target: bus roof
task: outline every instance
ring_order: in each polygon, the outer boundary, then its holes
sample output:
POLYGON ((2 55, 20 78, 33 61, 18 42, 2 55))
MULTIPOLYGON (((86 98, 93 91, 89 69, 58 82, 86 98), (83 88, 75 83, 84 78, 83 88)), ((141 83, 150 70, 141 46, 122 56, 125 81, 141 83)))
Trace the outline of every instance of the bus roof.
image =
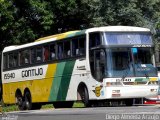
POLYGON ((87 29, 86 32, 90 32, 101 31, 105 32, 103 31, 110 32, 150 32, 150 29, 146 28, 139 27, 129 26, 108 26, 104 27, 98 27, 87 29))
POLYGON ((53 38, 56 38, 57 40, 70 37, 77 36, 85 33, 85 30, 80 31, 82 30, 78 30, 76 31, 71 31, 63 33, 53 35, 41 38, 40 38, 35 41, 39 41, 46 40, 53 38))
POLYGON ((107 26, 103 27, 99 27, 91 28, 84 30, 71 31, 59 34, 57 34, 41 38, 38 39, 34 42, 21 45, 9 46, 4 48, 3 52, 6 52, 15 50, 24 48, 29 47, 36 45, 38 45, 49 42, 62 39, 67 38, 73 37, 76 36, 82 35, 86 33, 100 31, 105 32, 103 31, 110 32, 150 32, 150 29, 146 28, 139 27, 127 26, 107 26))
POLYGON ((40 45, 41 44, 50 42, 63 39, 66 38, 77 36, 84 34, 85 34, 85 31, 87 30, 81 30, 77 31, 71 31, 59 34, 49 36, 37 39, 37 40, 34 41, 36 42, 33 42, 21 45, 15 45, 9 46, 4 48, 3 52, 7 52, 20 49, 33 46, 36 45, 40 45))

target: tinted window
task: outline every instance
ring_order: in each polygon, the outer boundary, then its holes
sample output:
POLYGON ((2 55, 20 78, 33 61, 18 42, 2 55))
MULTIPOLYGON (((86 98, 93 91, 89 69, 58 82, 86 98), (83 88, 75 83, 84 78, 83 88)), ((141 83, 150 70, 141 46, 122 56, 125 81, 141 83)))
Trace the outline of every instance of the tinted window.
POLYGON ((49 55, 50 57, 49 46, 47 45, 43 47, 43 60, 44 62, 49 60, 50 59, 49 55))
POLYGON ((99 45, 100 45, 101 42, 100 37, 100 33, 91 33, 89 36, 89 44, 90 48, 95 47, 99 45))
POLYGON ((70 43, 70 41, 66 41, 65 43, 64 41, 64 57, 67 58, 71 56, 70 43))
POLYGON ((73 39, 72 42, 72 55, 74 56, 78 56, 79 52, 78 45, 78 39, 73 39))
POLYGON ((31 62, 32 64, 36 62, 36 58, 35 60, 36 56, 36 49, 32 48, 31 51, 31 62))
POLYGON ((63 46, 63 42, 59 42, 61 43, 58 43, 58 54, 57 52, 58 56, 58 59, 62 59, 64 57, 63 53, 64 51, 63 46))
POLYGON ((20 57, 20 65, 22 66, 26 64, 29 64, 30 62, 30 54, 29 50, 24 50, 19 53, 20 57))
POLYGON ((10 53, 9 56, 9 68, 12 68, 17 66, 18 64, 18 54, 16 53, 10 53))
POLYGON ((42 47, 37 47, 36 50, 36 62, 41 62, 42 60, 42 47))
POLYGON ((56 48, 55 44, 51 44, 53 45, 50 45, 50 59, 52 60, 56 59, 56 48))
POLYGON ((85 44, 86 46, 85 42, 85 38, 80 38, 79 41, 79 55, 84 55, 85 53, 85 47, 86 49, 85 44))
POLYGON ((85 37, 80 37, 82 38, 73 39, 72 42, 72 55, 75 56, 80 56, 85 54, 86 50, 86 42, 85 37))

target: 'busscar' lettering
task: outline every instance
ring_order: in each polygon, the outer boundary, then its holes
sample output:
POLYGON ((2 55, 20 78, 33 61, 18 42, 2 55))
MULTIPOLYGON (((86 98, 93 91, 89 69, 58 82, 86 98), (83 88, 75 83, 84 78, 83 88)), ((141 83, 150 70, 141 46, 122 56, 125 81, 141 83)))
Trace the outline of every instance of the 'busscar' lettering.
POLYGON ((22 78, 27 77, 31 77, 36 76, 43 75, 43 69, 41 68, 37 68, 39 69, 34 69, 26 70, 22 71, 22 78))

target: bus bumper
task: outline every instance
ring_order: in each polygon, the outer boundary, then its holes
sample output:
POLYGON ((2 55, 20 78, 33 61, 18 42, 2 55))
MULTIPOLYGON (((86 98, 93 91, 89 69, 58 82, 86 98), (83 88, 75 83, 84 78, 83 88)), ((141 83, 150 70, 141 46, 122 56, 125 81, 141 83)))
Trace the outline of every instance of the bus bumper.
POLYGON ((105 98, 115 99, 118 98, 116 99, 131 98, 139 98, 148 97, 152 97, 158 95, 158 85, 156 86, 131 86, 115 87, 106 87, 105 89, 106 95, 105 93, 105 98))

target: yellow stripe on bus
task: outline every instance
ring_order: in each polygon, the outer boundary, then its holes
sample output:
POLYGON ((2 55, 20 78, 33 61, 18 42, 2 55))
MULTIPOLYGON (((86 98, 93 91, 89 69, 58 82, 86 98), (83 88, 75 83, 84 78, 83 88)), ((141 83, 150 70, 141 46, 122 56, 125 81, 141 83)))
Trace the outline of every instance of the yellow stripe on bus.
POLYGON ((72 34, 77 32, 79 31, 71 31, 67 32, 59 34, 49 36, 41 38, 35 41, 40 41, 54 38, 55 39, 59 40, 65 38, 67 35, 72 34))
POLYGON ((45 78, 45 79, 32 80, 24 81, 19 81, 11 83, 4 83, 3 86, 3 91, 4 91, 3 95, 3 99, 5 102, 6 103, 11 104, 15 103, 16 100, 15 95, 17 89, 18 87, 21 91, 23 96, 25 94, 23 93, 25 88, 29 88, 30 92, 31 92, 32 100, 33 104, 35 102, 48 102, 49 97, 52 85, 54 75, 56 70, 57 65, 56 63, 54 64, 49 64, 48 67, 47 72, 45 78))
POLYGON ((157 78, 150 78, 150 81, 157 81, 159 79, 157 78))

